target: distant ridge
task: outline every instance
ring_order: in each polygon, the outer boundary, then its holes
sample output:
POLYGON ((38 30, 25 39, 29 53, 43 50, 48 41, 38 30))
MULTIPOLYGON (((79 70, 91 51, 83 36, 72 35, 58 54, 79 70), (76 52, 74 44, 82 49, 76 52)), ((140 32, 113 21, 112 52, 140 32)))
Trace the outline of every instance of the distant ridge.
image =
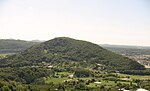
POLYGON ((100 44, 100 46, 104 47, 117 48, 128 48, 141 49, 150 49, 150 46, 140 46, 128 45, 119 45, 107 44, 100 44))
POLYGON ((39 42, 44 42, 44 40, 31 40, 31 42, 38 42, 41 43, 39 42))
POLYGON ((118 54, 129 56, 130 56, 133 55, 131 56, 138 55, 150 55, 150 47, 146 46, 133 46, 119 45, 115 45, 101 44, 103 45, 99 45, 105 48, 118 54))
POLYGON ((0 53, 14 53, 22 51, 34 45, 34 44, 38 44, 38 42, 26 41, 22 40, 8 39, 0 39, 0 53))

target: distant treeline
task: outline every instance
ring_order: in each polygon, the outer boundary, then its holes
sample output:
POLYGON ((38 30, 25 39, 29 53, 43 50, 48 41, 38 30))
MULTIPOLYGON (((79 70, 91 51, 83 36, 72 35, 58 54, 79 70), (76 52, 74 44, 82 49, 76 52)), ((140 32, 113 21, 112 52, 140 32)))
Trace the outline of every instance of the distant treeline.
POLYGON ((134 48, 136 49, 132 48, 116 48, 108 47, 104 47, 107 49, 116 53, 120 54, 124 54, 128 56, 141 55, 150 55, 150 49, 138 49, 134 48))
POLYGON ((146 70, 126 70, 120 72, 122 73, 132 75, 150 75, 150 70, 148 69, 146 70))

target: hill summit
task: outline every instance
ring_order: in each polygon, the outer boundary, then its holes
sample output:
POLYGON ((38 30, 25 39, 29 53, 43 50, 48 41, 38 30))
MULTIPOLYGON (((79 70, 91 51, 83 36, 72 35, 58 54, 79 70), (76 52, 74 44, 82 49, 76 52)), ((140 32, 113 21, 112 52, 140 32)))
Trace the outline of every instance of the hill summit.
POLYGON ((64 61, 73 62, 85 62, 91 64, 101 64, 114 69, 130 69, 137 70, 144 69, 144 66, 141 65, 135 61, 123 56, 116 54, 101 47, 99 45, 84 41, 80 40, 76 40, 71 38, 65 37, 60 37, 35 45, 25 50, 20 53, 10 56, 7 58, 1 60, 0 68, 1 67, 17 67, 30 66, 37 65, 43 62, 54 64, 52 63, 60 63, 64 61))

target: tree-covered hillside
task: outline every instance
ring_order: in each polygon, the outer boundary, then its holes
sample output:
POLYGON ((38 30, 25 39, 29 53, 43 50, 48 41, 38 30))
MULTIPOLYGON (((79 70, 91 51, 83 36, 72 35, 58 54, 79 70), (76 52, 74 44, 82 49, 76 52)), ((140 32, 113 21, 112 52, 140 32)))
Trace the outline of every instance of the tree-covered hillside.
POLYGON ((7 39, 0 39, 0 53, 14 53, 22 51, 32 46, 33 45, 39 43, 37 42, 25 41, 21 40, 7 39))
POLYGON ((73 39, 65 37, 58 37, 60 38, 55 38, 51 40, 33 46, 18 54, 13 55, 7 58, 1 60, 0 68, 1 67, 17 67, 28 66, 39 65, 44 62, 54 64, 60 63, 64 61, 72 62, 72 61, 76 62, 80 62, 92 64, 96 64, 96 63, 104 65, 110 68, 121 70, 126 69, 131 70, 129 69, 136 70, 144 69, 144 66, 141 65, 135 61, 123 56, 116 54, 105 49, 101 47, 100 46, 89 42, 78 40, 73 39))

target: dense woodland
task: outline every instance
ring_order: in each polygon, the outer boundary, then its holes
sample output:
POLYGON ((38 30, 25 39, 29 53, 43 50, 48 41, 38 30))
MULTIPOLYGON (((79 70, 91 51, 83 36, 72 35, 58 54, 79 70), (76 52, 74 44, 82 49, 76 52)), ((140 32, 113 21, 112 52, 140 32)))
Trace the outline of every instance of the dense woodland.
POLYGON ((150 70, 145 68, 134 60, 128 58, 112 52, 97 45, 89 42, 78 40, 73 39, 65 37, 56 38, 30 47, 21 52, 13 54, 3 55, 0 58, 0 91, 57 91, 55 90, 62 91, 117 91, 125 89, 131 91, 135 91, 139 88, 143 88, 149 90, 150 90, 150 70))

